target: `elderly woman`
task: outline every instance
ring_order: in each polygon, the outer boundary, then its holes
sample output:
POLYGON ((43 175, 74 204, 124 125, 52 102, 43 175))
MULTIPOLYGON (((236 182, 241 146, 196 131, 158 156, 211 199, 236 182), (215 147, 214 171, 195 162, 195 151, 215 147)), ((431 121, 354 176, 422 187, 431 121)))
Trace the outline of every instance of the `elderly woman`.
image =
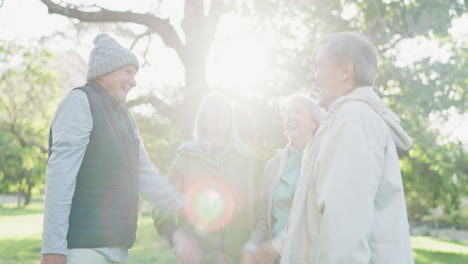
MULTIPOLYGON (((249 237, 255 226, 258 213, 256 205, 258 198, 259 171, 253 151, 239 140, 230 103, 224 96, 217 94, 210 94, 205 97, 198 111, 194 140, 185 143, 180 146, 169 173, 169 178, 186 195, 185 206, 185 217, 180 217, 177 229, 183 229, 184 239, 179 239, 178 233, 173 233, 168 238, 175 248, 179 261, 193 263, 199 262, 193 259, 184 259, 186 245, 196 243, 201 250, 201 263, 239 263, 243 244, 249 237)), ((169 221, 160 215, 154 214, 155 226, 160 232, 168 236, 168 226, 175 226, 174 220, 169 221)))
POLYGON ((256 228, 252 234, 250 239, 245 245, 241 263, 270 263, 279 258, 288 221, 291 206, 296 188, 296 184, 300 174, 302 154, 304 149, 314 136, 317 129, 324 118, 324 114, 317 104, 307 97, 299 95, 293 95, 288 101, 284 124, 286 134, 290 142, 285 148, 278 151, 277 155, 270 159, 265 166, 262 188, 263 188, 260 214, 256 228))

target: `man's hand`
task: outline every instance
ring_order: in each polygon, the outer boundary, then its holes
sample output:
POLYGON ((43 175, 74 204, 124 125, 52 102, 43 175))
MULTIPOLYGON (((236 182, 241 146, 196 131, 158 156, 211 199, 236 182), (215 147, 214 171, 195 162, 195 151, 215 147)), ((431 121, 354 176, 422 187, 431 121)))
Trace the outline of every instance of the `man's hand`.
POLYGON ((259 246, 257 250, 255 255, 260 262, 260 263, 265 264, 273 263, 274 261, 275 260, 280 258, 279 254, 274 248, 270 242, 266 242, 259 246))
POLYGON ((201 260, 202 253, 197 241, 189 235, 187 234, 179 228, 174 233, 172 239, 178 261, 182 264, 199 264, 201 260))
POLYGON ((66 257, 65 255, 57 254, 43 254, 41 257, 41 264, 66 264, 66 257))

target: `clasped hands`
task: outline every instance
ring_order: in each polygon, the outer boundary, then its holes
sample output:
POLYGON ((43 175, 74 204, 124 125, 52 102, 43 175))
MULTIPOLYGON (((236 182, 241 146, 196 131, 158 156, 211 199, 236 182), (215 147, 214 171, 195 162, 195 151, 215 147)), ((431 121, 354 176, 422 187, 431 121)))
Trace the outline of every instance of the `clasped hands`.
POLYGON ((280 258, 280 256, 276 250, 272 245, 270 242, 265 242, 252 251, 244 251, 241 257, 241 261, 239 262, 242 264, 270 264, 274 262, 275 260, 280 258))

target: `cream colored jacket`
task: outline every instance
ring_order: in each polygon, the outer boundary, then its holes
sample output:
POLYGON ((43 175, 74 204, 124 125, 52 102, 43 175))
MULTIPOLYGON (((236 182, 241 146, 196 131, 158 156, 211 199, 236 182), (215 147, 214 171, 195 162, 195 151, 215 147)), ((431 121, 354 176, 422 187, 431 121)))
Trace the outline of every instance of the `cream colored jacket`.
POLYGON ((270 241, 277 252, 282 252, 282 242, 284 244, 286 232, 282 232, 275 237, 272 236, 272 217, 271 219, 273 205, 273 201, 275 190, 284 171, 286 166, 289 154, 289 147, 287 146, 283 149, 278 149, 276 155, 267 162, 264 168, 264 173, 261 186, 260 195, 258 222, 249 240, 244 247, 244 250, 254 250, 263 242, 270 241))
POLYGON ((281 263, 348 264, 386 263, 405 264, 414 263, 411 249, 406 207, 399 163, 396 147, 407 149, 412 145, 411 139, 401 127, 399 119, 374 92, 370 86, 357 89, 348 95, 335 100, 330 107, 324 122, 320 127, 314 139, 304 151, 300 178, 298 182, 282 253, 281 263))

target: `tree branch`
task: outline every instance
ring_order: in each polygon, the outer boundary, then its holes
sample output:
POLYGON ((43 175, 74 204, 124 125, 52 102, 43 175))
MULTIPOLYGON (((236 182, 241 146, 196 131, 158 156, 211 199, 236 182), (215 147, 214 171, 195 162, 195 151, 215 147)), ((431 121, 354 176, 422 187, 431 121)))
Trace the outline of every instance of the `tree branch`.
POLYGON ((11 124, 10 127, 10 133, 16 137, 17 137, 20 142, 20 144, 22 147, 31 146, 35 146, 39 148, 42 153, 48 153, 48 149, 43 146, 43 145, 32 139, 30 140, 26 140, 22 132, 18 131, 14 125, 15 124, 11 124))
POLYGON ((134 46, 138 43, 139 40, 145 36, 149 36, 151 33, 151 32, 148 28, 148 30, 141 34, 137 35, 130 47, 130 50, 133 50, 134 46))
POLYGON ((33 140, 27 141, 25 140, 23 141, 26 145, 31 146, 35 146, 39 148, 42 153, 48 153, 48 149, 44 147, 44 146, 37 142, 33 140))
POLYGON ((183 50, 184 46, 176 31, 173 26, 169 23, 169 19, 161 19, 149 13, 142 14, 129 11, 113 11, 95 6, 100 10, 96 11, 83 11, 76 7, 69 4, 65 6, 55 3, 50 0, 39 0, 46 5, 50 14, 57 14, 87 22, 125 22, 138 24, 147 26, 149 31, 157 33, 161 38, 165 45, 175 50, 179 56, 183 50))
POLYGON ((414 35, 412 32, 407 32, 397 39, 396 39, 390 43, 384 48, 380 50, 381 53, 385 53, 387 51, 391 49, 394 49, 397 45, 399 43, 404 40, 415 36, 414 35))
POLYGON ((147 56, 151 42, 151 35, 148 35, 148 39, 146 47, 143 55, 144 59, 144 62, 142 66, 143 68, 146 65, 150 65, 150 64, 147 59, 147 56))

